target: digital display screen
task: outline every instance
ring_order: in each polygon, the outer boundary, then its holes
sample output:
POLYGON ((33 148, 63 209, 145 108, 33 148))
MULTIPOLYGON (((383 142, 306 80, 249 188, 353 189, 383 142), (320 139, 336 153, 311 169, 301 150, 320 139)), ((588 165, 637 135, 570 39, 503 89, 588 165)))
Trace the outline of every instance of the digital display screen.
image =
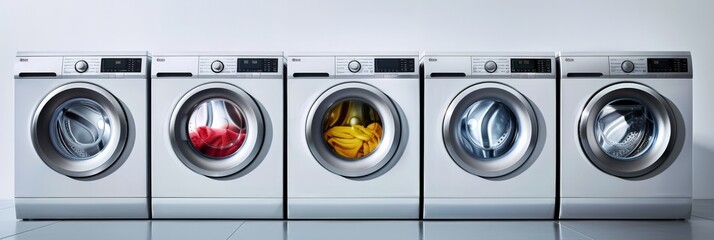
POLYGON ((648 72, 688 72, 688 62, 686 58, 649 58, 647 61, 648 68, 648 72))
POLYGON ((100 72, 141 72, 142 60, 141 58, 103 58, 101 61, 101 65, 100 72))
POLYGON ((399 58, 375 58, 375 72, 381 73, 388 72, 415 72, 415 63, 414 59, 410 58, 401 59, 399 58))
POLYGON ((278 59, 250 58, 238 58, 237 61, 237 72, 278 72, 278 59))
POLYGON ((551 73, 551 59, 521 59, 515 58, 511 60, 511 73, 551 73))

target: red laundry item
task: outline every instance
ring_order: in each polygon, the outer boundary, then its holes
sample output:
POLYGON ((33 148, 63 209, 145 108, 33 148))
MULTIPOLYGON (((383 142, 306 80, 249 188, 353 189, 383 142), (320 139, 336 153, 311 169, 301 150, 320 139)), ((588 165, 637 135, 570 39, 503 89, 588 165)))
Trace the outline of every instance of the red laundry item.
POLYGON ((237 133, 234 131, 227 129, 218 129, 205 126, 200 126, 196 130, 189 133, 190 140, 195 149, 207 156, 218 158, 229 156, 237 151, 242 145, 245 138, 245 133, 237 133))

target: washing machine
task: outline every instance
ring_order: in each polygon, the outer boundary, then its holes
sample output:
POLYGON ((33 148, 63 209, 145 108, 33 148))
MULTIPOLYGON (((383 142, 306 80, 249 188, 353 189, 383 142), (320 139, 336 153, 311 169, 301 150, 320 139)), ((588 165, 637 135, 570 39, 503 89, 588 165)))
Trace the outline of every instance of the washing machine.
POLYGON ((283 126, 284 63, 282 52, 212 52, 208 53, 167 53, 154 55, 151 84, 151 193, 153 218, 251 218, 283 218, 283 165, 284 161, 283 126))
POLYGON ((560 56, 561 75, 560 84, 560 196, 559 217, 565 219, 577 218, 638 219, 681 219, 690 217, 692 202, 692 62, 690 52, 562 52, 560 56))
POLYGON ((419 52, 365 52, 361 53, 288 53, 287 132, 288 219, 310 219, 314 218, 333 219, 415 219, 419 217, 420 178, 419 131, 420 119, 419 88, 419 52))
POLYGON ((424 205, 424 219, 550 219, 554 217, 556 189, 556 140, 556 61, 554 52, 426 52, 424 59, 424 205))
POLYGON ((147 176, 148 136, 148 75, 150 58, 146 52, 18 52, 15 61, 14 73, 15 83, 15 196, 16 216, 20 219, 39 219, 148 218, 147 176))

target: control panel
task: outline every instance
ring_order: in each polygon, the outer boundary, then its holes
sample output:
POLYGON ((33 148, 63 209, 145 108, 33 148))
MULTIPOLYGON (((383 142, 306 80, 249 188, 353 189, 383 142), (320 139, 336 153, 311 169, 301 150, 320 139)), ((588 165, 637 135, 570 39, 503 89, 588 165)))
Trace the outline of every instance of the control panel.
POLYGON ((65 57, 63 61, 63 74, 68 75, 94 74, 99 74, 101 68, 102 62, 102 58, 98 57, 65 57))
POLYGON ((255 55, 249 54, 220 54, 208 53, 204 55, 180 53, 170 53, 154 55, 152 69, 152 77, 211 78, 282 78, 283 74, 283 59, 282 52, 267 52, 255 55))
POLYGON ((508 58, 504 57, 472 57, 472 71, 474 75, 505 75, 510 74, 510 62, 508 58))
POLYGON ((562 78, 673 78, 692 78, 692 60, 690 52, 660 51, 639 51, 635 52, 561 52, 560 57, 560 73, 562 78))
POLYGON ((414 58, 382 58, 360 57, 336 57, 336 75, 365 75, 384 74, 415 73, 416 71, 416 62, 414 58))
POLYGON ((374 58, 362 57, 338 57, 335 59, 336 69, 336 74, 341 75, 371 75, 375 73, 375 62, 374 58))
POLYGON ((647 58, 643 57, 610 57, 609 62, 610 74, 617 75, 647 75, 647 58))
POLYGON ((85 57, 80 56, 76 57, 69 56, 63 58, 63 75, 86 76, 95 75, 95 76, 100 74, 107 77, 123 77, 123 74, 134 73, 142 73, 143 59, 141 58, 106 58, 89 56, 85 57))
MULTIPOLYGON (((142 64, 142 58, 102 58, 100 72, 105 73, 136 73, 141 72, 142 64)), ((82 63, 82 60, 75 64, 75 69, 79 72, 85 64, 82 63)))
POLYGON ((551 59, 543 59, 521 58, 511 58, 511 73, 552 73, 552 63, 551 59))
POLYGON ((666 72, 685 73, 689 71, 688 60, 687 58, 647 58, 647 70, 650 72, 666 72))
POLYGON ((238 59, 233 57, 199 57, 199 75, 235 75, 237 71, 238 65, 238 59))
POLYGON ((394 53, 376 52, 373 54, 369 52, 344 53, 310 52, 287 54, 288 68, 288 76, 294 78, 411 78, 419 75, 419 56, 417 52, 402 52, 394 53))
POLYGON ((269 72, 278 73, 278 58, 237 58, 237 72, 269 72))
POLYGON ((410 72, 410 73, 415 71, 415 59, 411 58, 375 58, 375 72, 380 73, 395 73, 410 72))
POLYGON ((536 73, 539 76, 554 75, 554 58, 526 57, 515 57, 493 56, 479 56, 471 58, 472 76, 505 76, 528 77, 534 77, 536 73))

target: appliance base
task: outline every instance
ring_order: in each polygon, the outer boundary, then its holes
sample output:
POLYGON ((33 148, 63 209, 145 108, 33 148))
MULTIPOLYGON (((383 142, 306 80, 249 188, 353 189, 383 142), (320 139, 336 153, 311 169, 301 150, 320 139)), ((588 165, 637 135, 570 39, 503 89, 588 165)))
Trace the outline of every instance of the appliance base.
POLYGON ((419 219, 419 198, 402 198, 396 197, 394 198, 288 198, 288 218, 291 219, 419 219))
POLYGON ((283 219, 283 198, 152 198, 152 214, 153 218, 173 219, 195 219, 199 218, 208 219, 283 219))
POLYGON ((555 198, 424 198, 424 218, 427 219, 553 219, 555 207, 555 198))
POLYGON ((690 217, 692 208, 692 198, 679 198, 673 197, 671 198, 561 198, 560 205, 560 219, 686 219, 690 217))
POLYGON ((147 198, 27 198, 19 197, 15 199, 16 215, 18 219, 149 219, 147 198))

